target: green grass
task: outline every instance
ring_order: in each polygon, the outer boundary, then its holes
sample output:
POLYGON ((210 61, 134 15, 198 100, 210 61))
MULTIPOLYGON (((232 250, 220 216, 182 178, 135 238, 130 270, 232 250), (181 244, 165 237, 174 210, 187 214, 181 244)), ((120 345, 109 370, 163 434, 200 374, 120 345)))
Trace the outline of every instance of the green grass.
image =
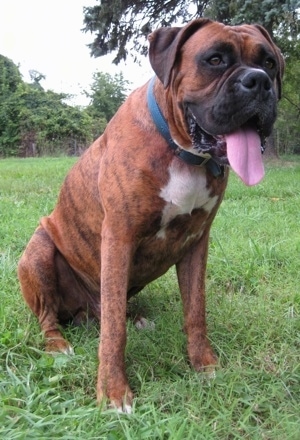
POLYGON ((298 440, 300 436, 300 294, 299 286, 300 216, 300 156, 268 166, 264 182, 255 188, 247 188, 232 174, 225 199, 212 228, 207 280, 209 336, 221 362, 215 379, 210 381, 193 371, 188 364, 185 351, 185 337, 182 331, 182 310, 174 270, 148 287, 133 301, 156 325, 155 330, 138 332, 128 321, 127 367, 130 383, 136 395, 134 412, 132 416, 119 415, 112 411, 101 412, 95 405, 95 388, 97 365, 98 327, 68 328, 65 333, 75 348, 75 357, 59 355, 52 357, 43 353, 43 339, 36 321, 22 301, 16 276, 16 264, 40 217, 52 211, 63 178, 75 160, 67 158, 50 159, 0 160, 0 439, 134 439, 192 440, 197 439, 257 439, 298 440))

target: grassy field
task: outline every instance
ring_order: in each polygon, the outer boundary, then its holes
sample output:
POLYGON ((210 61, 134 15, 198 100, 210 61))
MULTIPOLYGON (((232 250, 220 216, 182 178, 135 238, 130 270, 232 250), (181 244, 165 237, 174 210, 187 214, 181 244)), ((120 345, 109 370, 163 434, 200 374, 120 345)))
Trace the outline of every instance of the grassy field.
POLYGON ((111 440, 128 439, 199 440, 255 439, 300 440, 300 231, 300 158, 293 157, 269 166, 263 184, 248 189, 232 175, 225 198, 212 229, 207 282, 209 335, 220 362, 216 378, 210 381, 192 371, 187 362, 185 350, 185 337, 182 331, 182 310, 175 274, 172 270, 165 276, 145 289, 134 301, 156 325, 153 331, 138 331, 128 321, 127 368, 130 382, 136 396, 133 416, 119 415, 112 411, 100 412, 95 403, 95 388, 97 364, 98 328, 68 328, 65 333, 75 348, 75 356, 50 356, 43 353, 43 339, 36 321, 22 301, 16 276, 16 264, 40 217, 50 212, 55 203, 61 182, 74 160, 69 158, 0 160, 0 439, 106 439, 111 440))

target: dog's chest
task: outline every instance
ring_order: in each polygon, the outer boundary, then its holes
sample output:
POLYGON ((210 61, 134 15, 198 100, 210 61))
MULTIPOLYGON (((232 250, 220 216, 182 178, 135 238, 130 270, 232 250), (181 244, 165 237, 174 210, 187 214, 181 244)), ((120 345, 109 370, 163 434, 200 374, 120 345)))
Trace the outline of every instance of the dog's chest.
POLYGON ((160 228, 155 237, 163 239, 167 237, 167 230, 175 223, 174 220, 177 219, 176 224, 180 229, 180 219, 182 219, 182 227, 188 223, 193 224, 191 234, 201 233, 202 227, 200 217, 196 223, 192 219, 192 214, 196 209, 201 209, 203 219, 209 215, 218 201, 218 196, 211 194, 211 190, 207 186, 206 172, 202 169, 189 167, 179 167, 175 165, 171 165, 169 169, 169 179, 166 185, 160 189, 160 196, 166 203, 163 209, 160 228))
POLYGON ((200 240, 204 233, 209 227, 216 208, 220 201, 221 194, 216 194, 207 184, 205 169, 194 168, 184 166, 172 165, 169 169, 169 179, 161 189, 158 195, 164 202, 164 206, 160 215, 158 227, 151 231, 141 240, 133 258, 133 262, 130 285, 144 285, 162 275, 173 265, 180 261, 194 243, 200 240))

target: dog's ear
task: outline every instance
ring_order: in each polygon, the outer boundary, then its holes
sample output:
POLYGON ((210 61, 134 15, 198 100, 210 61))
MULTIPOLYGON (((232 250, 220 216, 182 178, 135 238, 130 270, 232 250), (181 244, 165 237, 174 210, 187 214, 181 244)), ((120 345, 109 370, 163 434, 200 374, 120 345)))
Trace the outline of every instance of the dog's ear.
POLYGON ((261 33, 271 45, 276 55, 278 67, 278 71, 276 79, 277 85, 277 89, 278 99, 282 98, 281 97, 282 85, 282 80, 284 72, 285 64, 285 62, 282 54, 280 50, 276 45, 268 32, 263 26, 256 24, 253 26, 261 32, 261 33))
POLYGON ((149 50, 149 57, 152 68, 160 80, 163 84, 165 88, 169 85, 171 73, 173 67, 179 54, 180 49, 190 36, 196 32, 201 27, 211 22, 209 19, 198 19, 192 21, 184 27, 170 27, 160 28, 156 30, 147 37, 150 43, 149 50))

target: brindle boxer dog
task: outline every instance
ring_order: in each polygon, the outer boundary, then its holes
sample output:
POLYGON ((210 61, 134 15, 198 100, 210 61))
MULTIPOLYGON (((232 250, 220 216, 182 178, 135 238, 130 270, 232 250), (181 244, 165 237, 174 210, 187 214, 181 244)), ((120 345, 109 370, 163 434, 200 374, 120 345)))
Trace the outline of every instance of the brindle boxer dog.
POLYGON ((150 34, 150 61, 156 76, 151 82, 133 92, 109 123, 103 135, 93 143, 69 173, 62 187, 57 205, 50 216, 42 218, 19 263, 18 273, 24 298, 37 317, 46 338, 48 352, 72 353, 72 348, 62 335, 58 325, 69 319, 77 321, 85 314, 98 318, 101 323, 100 362, 97 387, 98 400, 108 399, 111 405, 121 411, 130 412, 133 395, 126 378, 124 353, 126 338, 126 300, 175 265, 183 304, 188 356, 196 371, 211 370, 217 361, 207 337, 205 315, 205 276, 210 228, 225 191, 230 166, 247 185, 257 184, 263 176, 261 146, 271 131, 276 115, 276 105, 279 98, 283 65, 282 56, 263 27, 251 25, 232 27, 200 18, 181 28, 161 28, 150 34))

